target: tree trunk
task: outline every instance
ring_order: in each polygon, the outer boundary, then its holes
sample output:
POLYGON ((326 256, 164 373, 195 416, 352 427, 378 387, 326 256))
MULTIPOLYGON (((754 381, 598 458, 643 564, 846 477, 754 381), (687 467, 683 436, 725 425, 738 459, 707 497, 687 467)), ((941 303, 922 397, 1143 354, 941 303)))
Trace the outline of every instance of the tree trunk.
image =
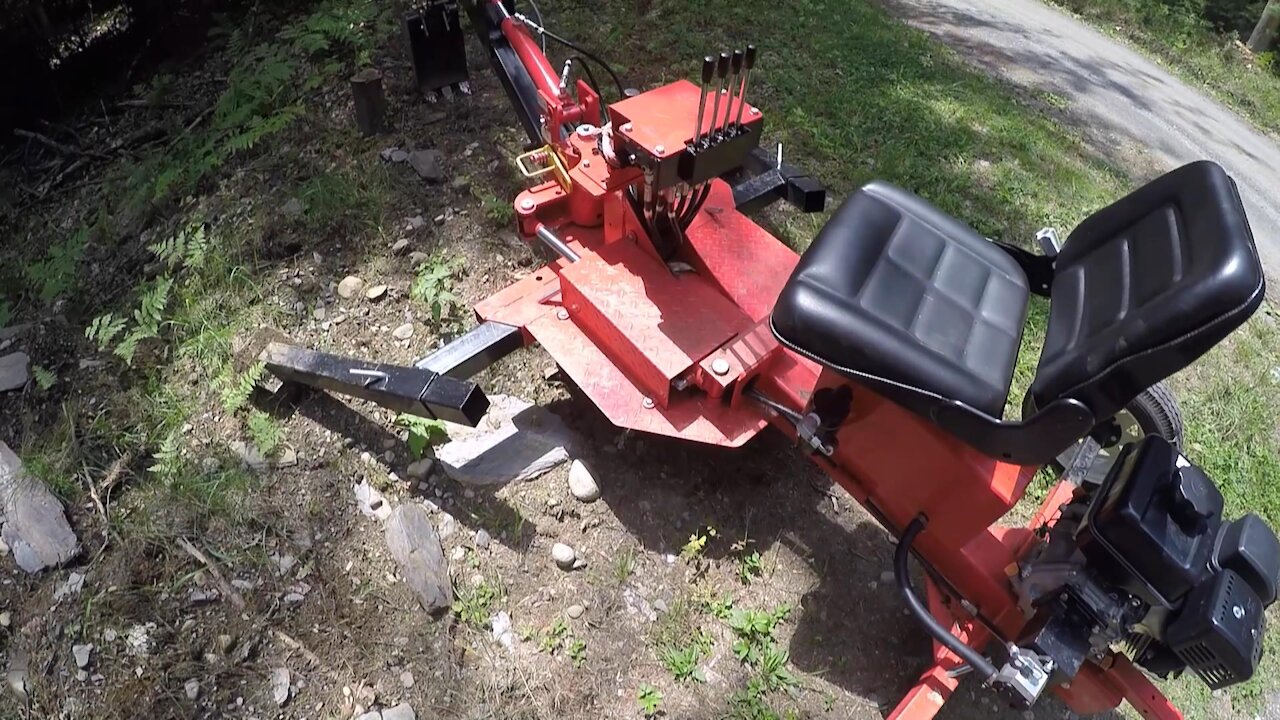
POLYGON ((365 69, 350 79, 357 126, 363 135, 370 136, 382 133, 385 129, 386 102, 382 82, 383 74, 375 69, 365 69))
POLYGON ((1280 30, 1280 0, 1270 0, 1263 10, 1260 18, 1247 43, 1249 50, 1255 53, 1265 52, 1271 48, 1280 30))

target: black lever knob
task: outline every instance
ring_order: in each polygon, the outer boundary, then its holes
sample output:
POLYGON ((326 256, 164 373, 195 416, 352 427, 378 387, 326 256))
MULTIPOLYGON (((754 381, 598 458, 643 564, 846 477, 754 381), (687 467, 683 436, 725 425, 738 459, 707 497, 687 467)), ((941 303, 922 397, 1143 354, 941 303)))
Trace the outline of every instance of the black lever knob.
POLYGON ((708 84, 713 80, 716 69, 716 58, 713 56, 705 56, 704 63, 702 70, 701 78, 704 85, 708 84))
POLYGON ((732 71, 735 75, 740 74, 743 67, 744 59, 744 50, 735 50, 732 56, 731 67, 732 65, 732 71))
POLYGON ((756 61, 757 53, 757 48, 753 43, 747 46, 745 54, 745 66, 748 70, 753 69, 756 61))
POLYGON ((727 53, 721 53, 717 64, 716 73, 717 77, 722 80, 727 77, 731 62, 731 56, 727 53))
POLYGON ((1189 536, 1197 536, 1204 533, 1215 511, 1214 503, 1207 488, 1202 473, 1191 468, 1183 468, 1175 471, 1174 482, 1171 489, 1172 495, 1170 513, 1175 521, 1189 536))

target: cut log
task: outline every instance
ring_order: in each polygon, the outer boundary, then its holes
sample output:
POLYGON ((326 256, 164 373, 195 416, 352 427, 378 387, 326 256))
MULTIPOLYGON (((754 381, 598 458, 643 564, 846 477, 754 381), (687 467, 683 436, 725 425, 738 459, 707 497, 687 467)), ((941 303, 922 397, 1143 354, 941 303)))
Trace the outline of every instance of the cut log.
POLYGON ((370 136, 382 133, 385 129, 386 103, 382 82, 383 77, 381 72, 375 69, 367 69, 358 73, 350 79, 355 111, 356 124, 363 136, 370 136))

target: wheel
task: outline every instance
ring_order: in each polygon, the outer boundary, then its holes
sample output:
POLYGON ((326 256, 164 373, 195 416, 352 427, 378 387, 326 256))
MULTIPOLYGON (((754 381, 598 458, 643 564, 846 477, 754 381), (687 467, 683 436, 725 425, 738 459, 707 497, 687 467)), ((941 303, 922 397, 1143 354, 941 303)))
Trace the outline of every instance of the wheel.
MULTIPOLYGON (((1095 437, 1101 446, 1097 460, 1090 469, 1089 476, 1105 475, 1122 447, 1150 435, 1160 435, 1180 450, 1183 446, 1184 425, 1176 397, 1164 383, 1159 383, 1142 392, 1114 417, 1117 432, 1108 437, 1095 437)), ((1053 465, 1058 472, 1063 471, 1076 455, 1076 451, 1084 441, 1083 439, 1062 453, 1053 465)))

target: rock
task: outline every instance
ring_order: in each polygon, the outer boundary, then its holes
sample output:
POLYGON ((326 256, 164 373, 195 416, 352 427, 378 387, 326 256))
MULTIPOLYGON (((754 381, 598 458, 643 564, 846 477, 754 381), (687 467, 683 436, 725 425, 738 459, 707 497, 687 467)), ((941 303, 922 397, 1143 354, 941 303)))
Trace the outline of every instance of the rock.
POLYGON ((450 514, 442 511, 436 528, 438 536, 442 541, 450 537, 456 532, 457 526, 456 519, 450 514))
POLYGON ((412 323, 404 323, 393 330, 392 334, 395 339, 400 340, 409 340, 413 335, 414 331, 414 327, 412 323))
POLYGON ((25 706, 29 699, 28 686, 29 658, 24 650, 13 646, 10 650, 9 666, 6 672, 6 683, 19 702, 25 706))
POLYGON ((220 596, 219 592, 215 589, 196 588, 191 591, 188 596, 188 603, 194 605, 198 605, 211 603, 218 600, 220 596))
POLYGON ((91 653, 94 648, 93 644, 79 644, 73 646, 72 651, 74 660, 77 667, 82 669, 87 667, 89 663, 91 653))
POLYGON ((423 458, 410 464, 406 470, 407 475, 412 479, 421 481, 426 479, 430 475, 434 465, 434 461, 430 458, 423 458))
POLYGON ((425 509, 417 505, 401 505, 394 510, 386 524, 384 537, 391 555, 399 567, 400 574, 419 599, 420 603, 429 613, 449 609, 453 599, 450 579, 440 540, 425 509))
POLYGON ((568 483, 571 493, 580 501, 587 503, 593 502, 600 498, 600 490, 592 474, 580 460, 574 460, 569 471, 568 483))
POLYGON ((200 688, 199 680, 193 678, 188 680, 184 684, 184 691, 188 699, 192 701, 196 700, 199 696, 200 688))
POLYGON ((466 548, 459 546, 454 548, 450 555, 450 560, 453 562, 460 562, 465 559, 466 553, 466 548))
POLYGON ((79 594, 84 586, 85 578, 84 574, 77 572, 71 572, 67 578, 54 592, 53 599, 55 603, 65 598, 71 597, 79 594))
POLYGON ((406 238, 402 238, 394 243, 391 249, 392 254, 398 256, 404 255, 408 253, 412 243, 406 238))
MULTIPOLYGON (((426 226, 427 222, 425 217, 420 214, 407 219, 407 230, 418 230, 426 226)), ((403 240, 408 243, 407 239, 403 240)))
POLYGON ((30 359, 26 353, 20 352, 14 352, 0 357, 0 392, 16 390, 26 386, 30 379, 29 371, 30 359))
POLYGON ((485 529, 481 529, 476 532, 474 541, 476 548, 481 549, 487 548, 490 544, 492 540, 491 536, 485 529))
POLYGON ((327 313, 327 309, 321 305, 316 307, 313 311, 312 315, 314 319, 318 321, 322 321, 326 319, 327 313))
POLYGON ((418 150, 409 154, 408 161, 410 165, 420 177, 432 183, 440 183, 444 181, 445 177, 443 166, 443 155, 437 150, 418 150))
POLYGON ((895 572, 887 570, 880 573, 879 579, 881 583, 891 583, 895 582, 895 572))
POLYGON ((415 267, 423 265, 430 261, 431 257, 429 254, 418 251, 414 251, 409 254, 411 264, 415 267))
POLYGON ((393 146, 393 147, 384 148, 379 154, 380 158, 385 162, 391 162, 395 153, 399 151, 399 148, 393 146))
POLYGON ((27 573, 36 573, 48 567, 61 565, 76 556, 80 551, 78 539, 67 521, 61 504, 44 485, 27 474, 20 460, 4 443, 0 441, 0 541, 9 547, 18 566, 27 573))
POLYGON ((375 710, 364 713, 356 717, 354 720, 382 720, 382 716, 381 712, 375 710))
POLYGON ((337 292, 340 297, 344 299, 349 299, 353 298, 365 288, 365 281, 359 277, 353 276, 347 276, 337 285, 337 292))
POLYGON ((411 706, 406 703, 402 703, 393 707, 383 709, 381 714, 382 720, 416 720, 416 715, 411 706))
POLYGON ((406 670, 399 675, 402 686, 408 689, 412 688, 414 686, 415 680, 412 672, 406 670))
POLYGON ((407 151, 400 149, 396 149, 391 154, 390 161, 396 163, 406 162, 409 158, 409 154, 407 151))
POLYGON ((272 553, 269 558, 275 567, 277 576, 282 577, 288 574, 296 564, 296 558, 289 554, 272 553))
POLYGON ((284 448, 270 463, 271 466, 277 468, 284 468, 297 466, 298 460, 297 452, 292 448, 284 448))
POLYGON ((269 467, 270 463, 263 453, 255 446, 240 440, 230 442, 228 447, 240 460, 243 465, 255 471, 260 471, 269 467))
POLYGON ((573 434, 555 414, 519 398, 503 395, 493 395, 487 416, 478 427, 473 428, 446 422, 446 431, 451 440, 436 449, 436 459, 451 478, 463 484, 476 487, 498 485, 535 478, 569 460, 567 447, 572 445, 573 434))
POLYGON ((297 198, 291 198, 280 209, 281 213, 287 217, 295 218, 300 216, 305 212, 305 207, 301 200, 297 198))
POLYGON ((552 548, 551 554, 554 561, 559 568, 567 571, 572 569, 577 558, 576 551, 571 547, 562 543, 555 543, 552 548))
POLYGON ((451 186, 455 191, 465 194, 469 192, 471 188, 471 183, 470 178, 463 176, 459 176, 452 181, 451 186))
POLYGON ((384 283, 367 288, 364 293, 367 300, 376 301, 380 299, 386 295, 388 288, 384 283))
POLYGON ((391 514, 392 510, 382 494, 370 485, 366 479, 352 487, 360 510, 366 516, 381 521, 386 520, 391 514))
POLYGON ((126 631, 125 642, 130 655, 141 657, 149 656, 154 646, 154 642, 150 633, 157 628, 156 623, 134 624, 126 631))
POLYGON ((434 225, 440 226, 444 224, 447 218, 445 214, 439 214, 433 218, 434 225))
POLYGON ((271 690, 273 699, 278 706, 283 706, 288 702, 291 693, 290 684, 290 673, 288 669, 281 667, 272 670, 270 678, 271 690))
POLYGON ((566 610, 566 614, 572 619, 579 619, 585 612, 585 607, 579 604, 570 605, 566 610))
POLYGON ((502 645, 508 650, 514 650, 515 644, 515 639, 512 621, 509 615, 506 611, 500 611, 490 619, 491 635, 492 640, 502 645))
POLYGON ((631 587, 626 587, 623 592, 623 597, 628 613, 634 615, 638 614, 651 622, 657 620, 657 613, 645 597, 631 587))
POLYGON ((10 627, 12 620, 11 612, 6 611, 4 612, 0 612, 0 628, 6 628, 10 627))

